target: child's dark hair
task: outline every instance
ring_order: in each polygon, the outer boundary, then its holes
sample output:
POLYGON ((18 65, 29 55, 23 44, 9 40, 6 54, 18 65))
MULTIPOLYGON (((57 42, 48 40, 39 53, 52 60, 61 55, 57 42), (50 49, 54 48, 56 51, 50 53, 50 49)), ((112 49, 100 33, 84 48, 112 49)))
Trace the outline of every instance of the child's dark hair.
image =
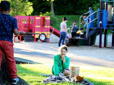
POLYGON ((68 47, 66 45, 62 45, 59 49, 60 52, 63 48, 64 49, 68 52, 68 47))
POLYGON ((75 20, 72 22, 77 22, 75 20))
POLYGON ((67 20, 69 20, 65 17, 62 18, 63 21, 67 20))
POLYGON ((10 3, 7 1, 1 1, 1 10, 4 11, 9 11, 10 9, 10 3))
POLYGON ((84 16, 86 16, 86 14, 81 15, 84 16))
POLYGON ((83 28, 80 28, 80 30, 83 30, 83 28))

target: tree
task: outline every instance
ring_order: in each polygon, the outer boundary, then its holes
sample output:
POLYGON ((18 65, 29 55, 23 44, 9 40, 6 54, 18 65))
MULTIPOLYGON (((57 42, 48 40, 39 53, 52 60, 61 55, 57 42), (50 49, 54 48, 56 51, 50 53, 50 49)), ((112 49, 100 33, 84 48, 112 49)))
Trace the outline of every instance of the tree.
MULTIPOLYGON (((11 10, 12 10, 10 13, 10 15, 14 16, 17 15, 31 15, 31 14, 33 11, 33 6, 32 8, 33 3, 28 1, 29 0, 7 0, 5 1, 9 1, 11 6, 11 10)), ((3 0, 1 0, 1 1, 2 1, 3 0)))
POLYGON ((50 0, 28 0, 33 3, 34 13, 33 11, 32 15, 39 15, 41 11, 43 13, 44 13, 52 11, 54 14, 59 15, 69 15, 78 14, 76 15, 82 14, 88 11, 89 6, 90 7, 94 8, 94 6, 93 5, 97 3, 95 2, 99 3, 100 0, 52 0, 54 1, 50 0), (51 6, 51 11, 50 9, 51 6))
POLYGON ((54 9, 53 2, 55 0, 50 0, 51 6, 51 11, 53 16, 55 17, 54 9))
POLYGON ((11 4, 11 6, 12 10, 10 14, 14 16, 15 15, 31 15, 31 14, 33 11, 33 6, 32 8, 33 3, 28 1, 29 0, 10 0, 11 4))
POLYGON ((40 15, 40 12, 44 13, 49 12, 50 12, 50 2, 46 0, 28 0, 33 3, 33 6, 34 10, 32 14, 33 16, 36 15, 40 15))
POLYGON ((54 0, 28 0, 33 3, 33 6, 34 10, 32 14, 33 15, 39 15, 41 11, 42 14, 43 13, 50 12, 51 11, 53 16, 55 16, 54 9, 54 0))
MULTIPOLYGON (((52 14, 55 18, 54 8, 53 3, 54 0, 50 0, 50 7, 51 9, 52 14)), ((48 1, 49 1, 49 0, 46 0, 48 1)))

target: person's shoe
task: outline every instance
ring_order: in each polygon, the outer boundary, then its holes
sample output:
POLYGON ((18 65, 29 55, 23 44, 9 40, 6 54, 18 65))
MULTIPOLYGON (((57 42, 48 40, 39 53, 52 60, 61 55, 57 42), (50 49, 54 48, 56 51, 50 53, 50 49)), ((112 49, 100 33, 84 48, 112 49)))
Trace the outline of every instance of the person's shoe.
POLYGON ((13 85, 17 84, 17 83, 19 80, 18 76, 17 78, 11 80, 11 81, 13 85))

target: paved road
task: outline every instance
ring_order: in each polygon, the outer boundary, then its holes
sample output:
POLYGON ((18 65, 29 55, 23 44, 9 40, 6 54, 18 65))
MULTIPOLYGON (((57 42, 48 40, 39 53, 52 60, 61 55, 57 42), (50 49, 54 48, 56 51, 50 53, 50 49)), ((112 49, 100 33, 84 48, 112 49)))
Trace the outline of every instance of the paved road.
MULTIPOLYGON (((113 67, 114 69, 114 49, 104 48, 101 49, 97 47, 79 46, 80 47, 72 46, 68 48, 69 50, 67 54, 68 57, 70 57, 70 65, 83 65, 88 66, 88 65, 92 66, 96 66, 113 67)), ((22 42, 20 43, 14 43, 14 58, 15 56, 16 60, 19 60, 31 63, 33 63, 48 64, 52 65, 53 63, 53 59, 54 55, 58 54, 58 48, 57 43, 46 43, 30 42, 22 42)))

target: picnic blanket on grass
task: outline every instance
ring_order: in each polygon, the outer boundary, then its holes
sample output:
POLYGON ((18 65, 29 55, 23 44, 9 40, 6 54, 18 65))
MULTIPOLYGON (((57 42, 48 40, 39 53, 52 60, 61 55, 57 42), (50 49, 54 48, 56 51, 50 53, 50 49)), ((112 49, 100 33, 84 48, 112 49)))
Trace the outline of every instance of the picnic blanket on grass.
MULTIPOLYGON (((61 74, 58 75, 60 76, 50 75, 49 76, 49 77, 43 80, 42 79, 42 83, 58 83, 67 82, 71 83, 72 82, 69 77, 65 76, 61 73, 61 74)), ((73 83, 87 85, 94 85, 94 84, 90 82, 86 79, 84 79, 84 80, 80 82, 81 81, 73 81, 73 83)), ((44 74, 44 76, 45 76, 45 75, 44 74)))

